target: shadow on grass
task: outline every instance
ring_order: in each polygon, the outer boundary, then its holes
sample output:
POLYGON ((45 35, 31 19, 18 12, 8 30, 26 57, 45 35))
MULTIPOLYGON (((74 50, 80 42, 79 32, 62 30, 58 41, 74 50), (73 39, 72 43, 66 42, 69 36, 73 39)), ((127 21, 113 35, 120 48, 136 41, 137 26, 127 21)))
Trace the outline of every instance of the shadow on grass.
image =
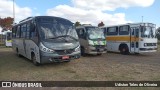
MULTIPOLYGON (((41 64, 38 66, 34 65, 32 60, 29 59, 23 56, 20 56, 20 58, 24 59, 24 61, 29 63, 35 66, 36 67, 47 67, 45 66, 49 67, 53 66, 52 67, 62 66, 71 62, 72 61, 68 62, 54 62, 41 64)), ((17 57, 18 57, 18 56, 17 55, 17 57)))
POLYGON ((20 69, 21 68, 32 69, 30 68, 31 66, 33 70, 35 68, 41 68, 42 67, 49 68, 54 67, 52 68, 59 67, 69 65, 71 65, 69 64, 73 61, 69 62, 57 63, 52 62, 54 63, 42 64, 39 66, 35 66, 32 61, 33 60, 30 60, 24 57, 25 56, 19 56, 21 57, 17 56, 14 52, 8 51, 4 51, 6 52, 0 52, 0 63, 1 69, 4 68, 2 69, 8 68, 12 68, 10 69, 16 68, 20 69))
POLYGON ((105 53, 100 55, 92 54, 86 54, 83 56, 80 57, 100 57, 106 54, 107 53, 105 53))

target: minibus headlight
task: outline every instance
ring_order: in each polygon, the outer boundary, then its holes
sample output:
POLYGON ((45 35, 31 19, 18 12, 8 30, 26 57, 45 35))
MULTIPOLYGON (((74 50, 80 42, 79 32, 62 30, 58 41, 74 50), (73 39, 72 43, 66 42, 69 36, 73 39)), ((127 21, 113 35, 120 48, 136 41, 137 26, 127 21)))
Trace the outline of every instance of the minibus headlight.
POLYGON ((89 40, 89 45, 93 46, 94 44, 95 43, 91 40, 89 40))
POLYGON ((46 47, 41 43, 40 44, 40 50, 44 52, 51 53, 52 53, 54 52, 55 51, 46 47))
POLYGON ((80 51, 80 45, 74 49, 75 52, 80 51))

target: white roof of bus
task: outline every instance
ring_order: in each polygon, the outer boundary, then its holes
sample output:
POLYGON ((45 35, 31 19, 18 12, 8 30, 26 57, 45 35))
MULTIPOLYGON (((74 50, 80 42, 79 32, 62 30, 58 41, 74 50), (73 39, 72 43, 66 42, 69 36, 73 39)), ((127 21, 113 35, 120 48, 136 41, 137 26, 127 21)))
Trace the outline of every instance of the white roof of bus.
POLYGON ((111 27, 117 26, 130 25, 138 25, 147 24, 151 24, 155 25, 156 24, 146 22, 143 22, 139 23, 132 23, 122 24, 114 25, 110 25, 101 27, 99 28, 111 27))

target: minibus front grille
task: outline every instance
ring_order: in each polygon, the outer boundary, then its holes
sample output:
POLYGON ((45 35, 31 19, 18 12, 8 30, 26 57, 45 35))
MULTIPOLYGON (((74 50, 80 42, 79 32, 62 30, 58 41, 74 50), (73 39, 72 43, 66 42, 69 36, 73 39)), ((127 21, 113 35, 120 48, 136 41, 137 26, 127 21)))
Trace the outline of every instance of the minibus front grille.
POLYGON ((96 48, 105 48, 105 45, 96 45, 96 48))
POLYGON ((70 54, 73 52, 73 49, 69 49, 67 50, 55 50, 57 54, 61 55, 70 54))
POLYGON ((146 43, 148 47, 149 46, 156 46, 156 43, 146 43))

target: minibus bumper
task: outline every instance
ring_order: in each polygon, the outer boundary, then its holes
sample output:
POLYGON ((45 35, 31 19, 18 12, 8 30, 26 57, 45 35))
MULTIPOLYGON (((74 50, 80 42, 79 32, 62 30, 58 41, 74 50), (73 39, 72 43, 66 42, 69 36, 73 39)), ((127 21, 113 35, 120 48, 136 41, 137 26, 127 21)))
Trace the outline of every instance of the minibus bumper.
POLYGON ((51 54, 47 54, 49 53, 45 54, 47 53, 41 53, 41 57, 39 58, 41 58, 40 63, 44 64, 45 63, 49 63, 58 62, 56 63, 61 62, 69 62, 70 60, 79 59, 81 55, 80 53, 74 53, 65 55, 51 54), (67 58, 62 58, 64 57, 69 57, 67 58))
POLYGON ((95 51, 91 51, 87 53, 90 54, 94 54, 92 55, 102 54, 106 53, 106 51, 100 52, 95 51))
POLYGON ((91 54, 95 55, 99 54, 103 54, 107 52, 107 50, 105 46, 99 47, 97 47, 89 46, 89 49, 87 51, 88 54, 91 54))
POLYGON ((140 47, 139 52, 141 53, 145 52, 143 53, 148 52, 156 52, 157 50, 157 48, 141 48, 140 47))

